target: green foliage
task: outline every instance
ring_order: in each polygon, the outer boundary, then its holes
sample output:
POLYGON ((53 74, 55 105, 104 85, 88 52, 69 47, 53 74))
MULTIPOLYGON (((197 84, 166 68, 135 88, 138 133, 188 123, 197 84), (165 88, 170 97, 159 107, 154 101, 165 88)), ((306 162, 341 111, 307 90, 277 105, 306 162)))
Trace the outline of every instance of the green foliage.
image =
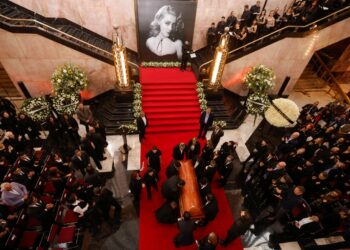
POLYGON ((65 65, 58 67, 52 75, 51 78, 51 82, 52 82, 55 93, 62 93, 62 92, 71 94, 73 93, 77 93, 81 90, 87 87, 88 83, 87 77, 85 73, 78 67, 76 65, 70 64, 65 64, 65 65))
POLYGON ((268 68, 263 65, 257 65, 246 75, 245 80, 245 84, 247 84, 249 88, 252 92, 265 93, 270 90, 275 86, 275 82, 274 81, 276 77, 272 70, 268 68))

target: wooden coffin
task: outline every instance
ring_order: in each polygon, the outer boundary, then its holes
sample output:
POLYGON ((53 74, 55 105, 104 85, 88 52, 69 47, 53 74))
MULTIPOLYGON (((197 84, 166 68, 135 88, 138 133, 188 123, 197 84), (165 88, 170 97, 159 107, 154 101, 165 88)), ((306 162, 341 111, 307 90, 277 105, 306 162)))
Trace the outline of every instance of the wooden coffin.
POLYGON ((199 193, 199 189, 196 175, 191 160, 187 160, 185 161, 181 161, 181 166, 179 169, 179 177, 185 181, 185 184, 181 192, 179 202, 181 216, 183 216, 183 213, 186 211, 190 213, 192 218, 196 219, 205 218, 204 213, 202 207, 202 203, 201 198, 199 193))

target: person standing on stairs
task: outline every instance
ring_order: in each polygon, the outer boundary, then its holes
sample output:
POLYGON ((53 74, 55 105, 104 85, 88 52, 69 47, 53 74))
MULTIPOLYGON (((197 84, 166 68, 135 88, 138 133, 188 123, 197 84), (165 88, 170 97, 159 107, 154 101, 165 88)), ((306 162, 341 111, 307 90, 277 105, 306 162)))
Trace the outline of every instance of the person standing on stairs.
POLYGON ((140 115, 137 119, 137 126, 139 134, 139 140, 141 144, 143 138, 144 140, 145 138, 146 127, 148 126, 148 121, 146 116, 144 112, 142 111, 141 110, 140 115))
POLYGON ((192 52, 188 41, 185 41, 184 46, 182 48, 182 57, 180 69, 181 71, 185 71, 187 66, 187 63, 190 57, 191 52, 192 52))
POLYGON ((211 112, 211 108, 207 108, 207 110, 202 112, 200 118, 200 128, 198 136, 199 139, 200 137, 203 139, 205 138, 207 131, 212 124, 213 124, 214 116, 211 112))

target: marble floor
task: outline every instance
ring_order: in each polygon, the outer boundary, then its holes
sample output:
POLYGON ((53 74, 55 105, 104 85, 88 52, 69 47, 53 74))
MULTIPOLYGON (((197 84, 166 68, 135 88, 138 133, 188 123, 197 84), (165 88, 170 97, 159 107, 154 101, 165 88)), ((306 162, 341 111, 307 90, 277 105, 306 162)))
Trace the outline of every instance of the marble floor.
MULTIPOLYGON (((125 241, 137 241, 138 229, 138 219, 129 202, 124 208, 124 222, 117 232, 112 233, 104 239, 102 243, 97 247, 96 242, 92 241, 84 246, 90 246, 84 249, 115 249, 116 246, 125 246, 125 241), (133 237, 127 236, 132 233, 133 237)), ((235 175, 239 172, 241 166, 240 162, 244 161, 249 156, 249 152, 245 144, 258 126, 262 120, 259 116, 254 123, 254 116, 248 115, 242 125, 237 129, 224 131, 224 136, 220 141, 221 143, 216 147, 219 148, 223 142, 231 140, 236 141, 238 144, 236 151, 238 157, 235 162, 236 167, 232 179, 235 179, 235 175)), ((300 108, 307 103, 311 103, 317 100, 320 102, 320 106, 323 106, 334 99, 325 90, 318 91, 316 92, 293 92, 289 95, 289 99, 293 100, 300 108)), ((241 238, 245 249, 253 250, 266 250, 270 249, 267 245, 269 230, 267 229, 262 234, 257 237, 249 231, 241 238)), ((131 148, 128 157, 127 171, 140 169, 140 154, 141 148, 138 139, 138 135, 128 135, 127 140, 128 144, 131 148)), ((123 157, 120 150, 124 142, 122 136, 107 136, 108 145, 107 150, 113 156, 115 166, 119 164, 118 161, 123 157), (116 157, 118 155, 121 157, 116 157)), ((234 184, 225 190, 230 203, 233 215, 238 216, 243 199, 238 188, 234 184)), ((117 184, 112 180, 118 178, 116 172, 109 184, 112 187, 117 184)), ((292 244, 290 248, 287 245, 285 249, 297 249, 292 244)), ((211 132, 208 131, 207 138, 209 138, 211 132)), ((135 244, 131 244, 135 247, 135 244)))

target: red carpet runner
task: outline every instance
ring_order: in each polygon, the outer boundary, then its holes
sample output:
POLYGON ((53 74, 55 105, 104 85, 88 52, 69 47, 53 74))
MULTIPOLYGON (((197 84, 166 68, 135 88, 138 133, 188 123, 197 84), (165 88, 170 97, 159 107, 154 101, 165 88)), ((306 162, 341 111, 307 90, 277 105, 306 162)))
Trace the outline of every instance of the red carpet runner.
MULTIPOLYGON (((149 120, 149 126, 146 131, 146 140, 143 141, 141 148, 141 162, 145 160, 145 155, 155 144, 162 152, 162 167, 160 177, 159 189, 166 178, 165 174, 165 170, 172 158, 171 156, 173 147, 180 142, 188 143, 191 138, 197 135, 199 127, 198 123, 200 112, 196 91, 196 80, 192 72, 182 72, 178 69, 174 68, 141 68, 140 77, 143 93, 143 108, 149 120)), ((161 193, 154 190, 152 200, 147 200, 146 191, 144 188, 141 195, 140 218, 140 227, 139 250, 167 250, 176 249, 173 243, 173 238, 178 232, 177 226, 160 224, 155 219, 154 212, 164 201, 161 193)), ((225 237, 227 230, 233 222, 233 218, 223 189, 218 189, 215 182, 212 186, 212 191, 217 199, 219 206, 219 213, 214 221, 210 222, 205 228, 198 228, 195 232, 195 238, 200 239, 212 231, 216 232, 220 238, 225 237)), ((239 238, 226 249, 242 249, 239 238)), ((194 243, 192 246, 178 248, 181 249, 197 249, 194 243)), ((201 141, 202 147, 205 141, 201 141)), ((216 249, 224 249, 220 246, 216 249)))

